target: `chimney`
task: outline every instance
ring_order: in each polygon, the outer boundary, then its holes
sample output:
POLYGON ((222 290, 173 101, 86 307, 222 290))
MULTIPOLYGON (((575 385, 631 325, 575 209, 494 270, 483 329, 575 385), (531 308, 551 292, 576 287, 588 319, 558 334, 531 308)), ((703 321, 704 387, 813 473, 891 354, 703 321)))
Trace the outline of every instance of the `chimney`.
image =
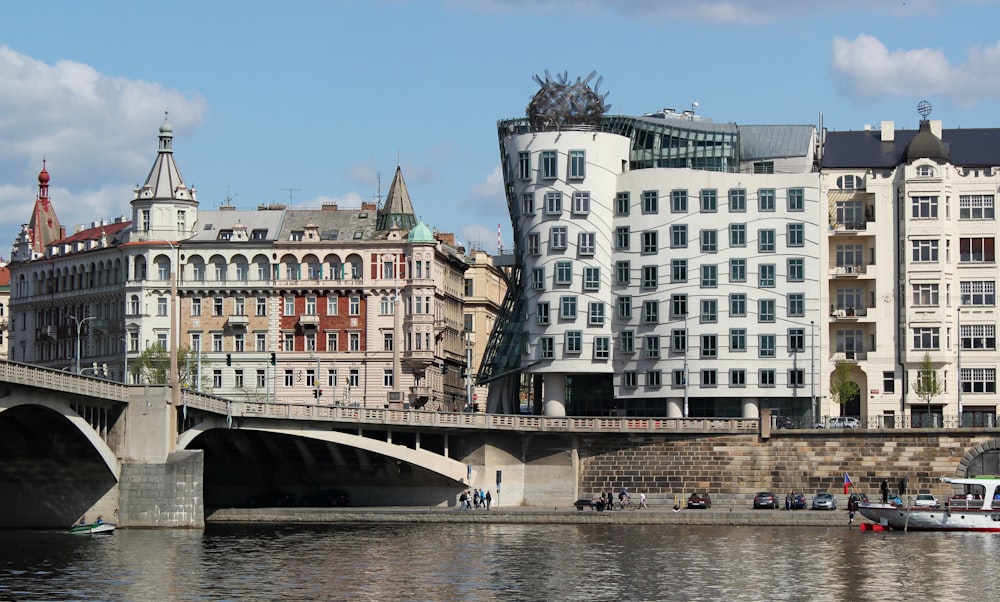
POLYGON ((450 246, 455 247, 455 238, 454 233, 437 232, 434 237, 441 242, 450 246))
POLYGON ((881 142, 894 142, 894 121, 881 121, 881 142))
POLYGON ((939 139, 943 138, 942 137, 942 120, 929 120, 930 128, 931 132, 939 139))

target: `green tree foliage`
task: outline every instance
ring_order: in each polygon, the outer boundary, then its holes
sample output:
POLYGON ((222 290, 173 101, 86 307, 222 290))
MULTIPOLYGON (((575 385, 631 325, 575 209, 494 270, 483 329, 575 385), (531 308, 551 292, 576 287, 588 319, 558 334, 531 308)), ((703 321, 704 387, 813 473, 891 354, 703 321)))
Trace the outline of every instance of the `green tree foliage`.
POLYGON ((917 375, 917 381, 914 387, 914 391, 918 397, 926 402, 928 414, 930 414, 930 404, 932 399, 943 392, 942 384, 932 363, 930 354, 925 352, 921 365, 917 375))
MULTIPOLYGON (((158 343, 145 349, 138 358, 129 364, 129 372, 133 375, 140 375, 140 382, 151 384, 169 384, 169 377, 170 355, 167 349, 158 343)), ((197 380, 199 355, 188 347, 180 346, 177 353, 178 377, 181 386, 187 388, 193 388, 197 380)), ((202 369, 202 388, 204 391, 208 371, 202 369)), ((203 367, 207 364, 206 360, 201 359, 203 367)))
POLYGON ((830 385, 831 400, 836 404, 841 405, 845 404, 860 392, 860 386, 851 379, 851 374, 852 366, 849 362, 843 361, 837 361, 830 385))

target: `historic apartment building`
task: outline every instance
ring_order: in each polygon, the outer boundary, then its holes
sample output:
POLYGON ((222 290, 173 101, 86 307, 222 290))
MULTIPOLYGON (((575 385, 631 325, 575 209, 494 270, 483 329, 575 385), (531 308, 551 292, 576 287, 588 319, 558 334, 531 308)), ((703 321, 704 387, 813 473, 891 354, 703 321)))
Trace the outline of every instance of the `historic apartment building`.
POLYGON ((879 131, 819 132, 813 126, 718 124, 687 111, 665 110, 637 117, 607 115, 603 99, 584 82, 544 80, 525 117, 499 121, 498 131, 508 207, 516 240, 514 258, 501 258, 515 282, 498 322, 507 326, 494 336, 481 378, 492 383, 491 410, 509 411, 509 391, 530 388, 540 411, 550 415, 758 416, 763 408, 810 423, 828 415, 854 415, 891 425, 924 420, 925 413, 983 423, 996 414, 995 276, 993 195, 998 185, 998 130, 946 130, 924 118, 918 130, 896 130, 890 122, 879 131), (929 401, 914 390, 927 353, 944 391, 929 401), (830 393, 839 363, 845 365, 859 393, 839 404, 830 393))
POLYGON ((173 158, 172 130, 166 121, 160 128, 158 155, 143 185, 135 189, 130 218, 98 223, 67 235, 59 225, 48 191, 49 174, 43 168, 34 214, 16 242, 12 264, 11 360, 81 371, 137 384, 150 376, 137 370, 140 355, 153 345, 182 349, 184 385, 239 400, 383 406, 392 403, 430 409, 461 410, 467 403, 465 314, 463 297, 468 257, 445 236, 436 235, 416 218, 401 171, 398 167, 385 202, 346 210, 333 205, 314 210, 297 210, 274 204, 247 211, 225 206, 213 211, 200 210, 194 189, 187 188, 173 158))

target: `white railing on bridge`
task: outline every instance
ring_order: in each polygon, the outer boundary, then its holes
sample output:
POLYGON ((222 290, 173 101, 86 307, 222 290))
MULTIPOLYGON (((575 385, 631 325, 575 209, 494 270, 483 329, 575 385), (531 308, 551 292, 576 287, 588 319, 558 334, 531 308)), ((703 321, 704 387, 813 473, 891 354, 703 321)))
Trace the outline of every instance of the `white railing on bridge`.
POLYGON ((7 361, 0 361, 0 381, 37 387, 122 402, 127 401, 127 386, 121 383, 93 377, 78 375, 58 370, 7 361))

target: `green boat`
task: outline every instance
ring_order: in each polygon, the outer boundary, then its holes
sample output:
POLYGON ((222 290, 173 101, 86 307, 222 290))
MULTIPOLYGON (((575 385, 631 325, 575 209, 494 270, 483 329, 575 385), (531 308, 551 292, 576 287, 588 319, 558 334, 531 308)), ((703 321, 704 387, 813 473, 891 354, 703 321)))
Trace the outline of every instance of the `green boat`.
POLYGON ((84 523, 73 525, 69 530, 70 534, 82 534, 86 535, 107 534, 112 534, 116 528, 115 524, 106 523, 102 521, 103 522, 89 523, 84 523))

